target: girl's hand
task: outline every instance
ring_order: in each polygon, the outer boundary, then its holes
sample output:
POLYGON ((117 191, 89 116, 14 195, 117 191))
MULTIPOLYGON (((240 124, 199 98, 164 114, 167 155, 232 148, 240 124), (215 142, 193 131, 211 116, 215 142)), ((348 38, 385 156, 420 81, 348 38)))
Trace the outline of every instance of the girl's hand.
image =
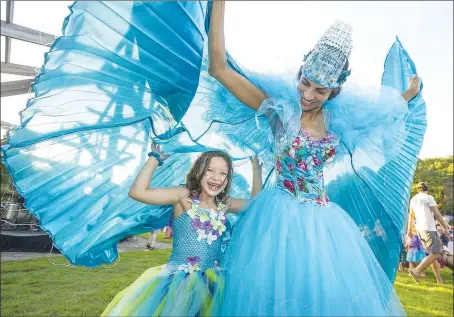
POLYGON ((154 143, 152 143, 151 146, 151 151, 156 153, 160 155, 160 157, 163 161, 167 159, 170 156, 168 155, 163 152, 162 151, 159 147, 160 146, 154 143))
POLYGON ((253 168, 257 170, 257 169, 261 169, 263 164, 264 163, 260 163, 257 155, 253 157, 250 157, 250 160, 253 168))

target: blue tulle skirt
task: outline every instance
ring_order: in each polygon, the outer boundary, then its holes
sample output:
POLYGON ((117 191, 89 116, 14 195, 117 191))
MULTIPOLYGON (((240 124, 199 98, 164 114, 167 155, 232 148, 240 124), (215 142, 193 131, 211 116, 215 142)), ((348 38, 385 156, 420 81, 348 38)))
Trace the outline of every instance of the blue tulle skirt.
POLYGON ((419 263, 424 259, 426 255, 424 251, 420 249, 410 249, 407 251, 406 260, 408 262, 410 262, 419 263))
POLYGON ((226 252, 225 267, 225 285, 220 300, 220 311, 223 316, 404 316, 405 312, 394 290, 392 285, 356 224, 344 210, 336 204, 330 203, 326 206, 299 203, 288 193, 276 188, 263 191, 249 202, 242 217, 238 221, 233 230, 232 238, 226 252))
POLYGON ((215 307, 213 297, 220 292, 216 289, 222 284, 218 284, 222 279, 218 279, 218 271, 214 269, 209 269, 205 271, 198 271, 188 274, 183 271, 176 270, 172 265, 168 264, 151 268, 147 270, 135 281, 131 285, 120 292, 115 297, 100 316, 215 316, 219 314, 215 307))

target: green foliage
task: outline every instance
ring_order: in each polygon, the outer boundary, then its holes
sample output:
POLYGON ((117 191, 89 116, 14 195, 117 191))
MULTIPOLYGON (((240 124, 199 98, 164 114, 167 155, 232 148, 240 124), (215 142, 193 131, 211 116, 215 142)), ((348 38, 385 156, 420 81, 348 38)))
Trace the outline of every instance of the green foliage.
POLYGON ((411 192, 412 197, 416 192, 416 185, 420 182, 424 182, 428 184, 430 194, 433 195, 439 206, 441 212, 446 215, 453 215, 453 186, 454 164, 454 157, 452 156, 442 158, 431 158, 423 160, 418 160, 417 166, 414 177, 414 180, 411 192))

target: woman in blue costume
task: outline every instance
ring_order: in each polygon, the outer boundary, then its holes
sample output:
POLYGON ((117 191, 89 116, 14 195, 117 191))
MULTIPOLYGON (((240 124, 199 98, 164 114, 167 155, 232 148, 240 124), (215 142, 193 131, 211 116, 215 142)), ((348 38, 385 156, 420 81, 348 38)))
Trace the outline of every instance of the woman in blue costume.
MULTIPOLYGON (((117 242, 127 236, 152 231, 166 226, 173 212, 173 205, 149 205, 130 198, 128 192, 136 176, 148 159, 146 153, 152 142, 161 145, 164 152, 171 154, 153 176, 151 187, 168 188, 182 184, 195 156, 209 150, 222 149, 231 155, 235 169, 230 196, 249 198, 252 184, 248 158, 258 154, 262 160, 267 194, 257 196, 234 228, 235 237, 229 255, 227 287, 223 301, 224 313, 285 315, 314 314, 361 314, 364 310, 361 300, 368 297, 370 305, 369 315, 380 315, 387 311, 401 313, 392 289, 401 248, 411 184, 426 127, 425 106, 421 93, 410 99, 416 91, 408 85, 416 72, 415 66, 397 39, 386 57, 382 93, 378 97, 352 89, 347 81, 338 96, 323 102, 342 83, 348 72, 336 73, 331 68, 321 84, 310 71, 318 69, 315 54, 309 54, 302 70, 307 81, 301 80, 297 91, 294 71, 280 74, 254 73, 239 65, 224 51, 222 31, 222 2, 82 2, 74 3, 63 25, 63 35, 53 44, 33 85, 34 96, 21 113, 21 126, 10 132, 7 145, 2 147, 2 158, 28 210, 38 218, 41 226, 52 238, 55 246, 75 265, 94 267, 114 262, 118 257, 117 242), (208 62, 216 62, 214 55, 238 86, 225 86, 208 74, 208 62), (221 50, 208 59, 208 32, 212 28, 210 45, 221 50), (248 91, 239 100, 229 91, 240 86, 248 91), (238 287, 238 294, 257 296, 253 299, 232 295, 232 287, 238 287), (296 309, 300 296, 306 296, 301 311, 296 309), (244 253, 239 254, 238 241, 244 237, 244 253), (321 111, 303 111, 308 103, 321 111), (297 94, 299 90, 310 94, 302 101, 297 94), (262 217, 254 212, 266 202, 262 217), (282 144, 273 141, 282 133, 282 144), (353 263, 361 265, 351 274, 353 263), (237 270, 243 264, 244 272, 237 270)), ((328 53, 327 66, 334 66, 328 53)), ((335 69, 342 71, 345 64, 335 69)))
MULTIPOLYGON (((199 156, 187 176, 186 185, 167 188, 148 188, 157 167, 163 165, 166 157, 155 145, 153 151, 148 153, 149 158, 135 180, 129 192, 131 198, 150 205, 173 205, 174 230, 173 249, 167 264, 148 269, 130 286, 118 294, 103 312, 101 316, 203 316, 218 315, 219 313, 213 305, 213 296, 223 287, 218 278, 220 267, 223 261, 222 241, 227 229, 226 212, 238 212, 248 200, 231 198, 228 194, 232 183, 233 165, 229 155, 220 151, 208 151, 199 156)), ((253 164, 254 185, 252 195, 261 190, 261 166, 255 158, 253 164)))
MULTIPOLYGON (((329 200, 324 183, 323 169, 334 160, 342 138, 326 125, 325 103, 336 98, 349 74, 348 61, 351 50, 351 27, 339 21, 328 29, 311 52, 306 56, 298 74, 297 99, 275 99, 228 66, 224 44, 223 24, 224 4, 220 1, 213 4, 211 15, 209 41, 209 72, 236 97, 247 106, 266 116, 272 129, 275 172, 275 184, 262 192, 248 205, 233 232, 224 263, 226 284, 222 295, 221 314, 225 316, 403 316, 405 312, 394 292, 393 287, 354 220, 337 204, 329 200)), ((384 93, 390 94, 378 102, 394 102, 393 107, 401 107, 418 94, 420 85, 419 77, 411 77, 411 86, 400 96, 392 91, 384 93)), ((381 129, 392 129, 384 119, 381 129)))

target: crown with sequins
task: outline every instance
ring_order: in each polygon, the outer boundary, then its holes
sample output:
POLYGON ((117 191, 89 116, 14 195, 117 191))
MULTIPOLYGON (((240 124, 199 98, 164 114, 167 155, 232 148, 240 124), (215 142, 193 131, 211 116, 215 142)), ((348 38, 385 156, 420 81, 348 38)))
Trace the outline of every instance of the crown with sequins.
POLYGON ((351 39, 352 30, 351 26, 341 21, 336 21, 324 34, 319 40, 314 48, 304 58, 304 62, 302 68, 302 76, 303 76, 323 86, 331 88, 338 87, 344 83, 350 74, 351 70, 343 70, 350 56, 352 48, 352 37, 351 39))

